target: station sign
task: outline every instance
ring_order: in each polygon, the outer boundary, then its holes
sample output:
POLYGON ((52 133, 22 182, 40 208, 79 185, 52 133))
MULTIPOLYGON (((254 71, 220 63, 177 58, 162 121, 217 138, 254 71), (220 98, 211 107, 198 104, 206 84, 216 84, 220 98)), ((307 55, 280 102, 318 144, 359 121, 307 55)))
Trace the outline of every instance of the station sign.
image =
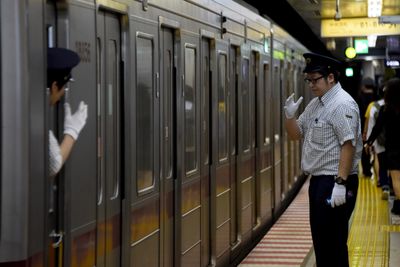
POLYGON ((347 19, 342 19, 338 20, 330 19, 325 19, 321 20, 321 37, 325 38, 328 37, 343 37, 362 36, 375 35, 379 36, 386 35, 400 35, 400 24, 385 24, 379 23, 379 18, 349 18, 347 19))
POLYGON ((367 54, 369 50, 368 41, 367 39, 358 39, 354 40, 354 47, 357 54, 367 54))

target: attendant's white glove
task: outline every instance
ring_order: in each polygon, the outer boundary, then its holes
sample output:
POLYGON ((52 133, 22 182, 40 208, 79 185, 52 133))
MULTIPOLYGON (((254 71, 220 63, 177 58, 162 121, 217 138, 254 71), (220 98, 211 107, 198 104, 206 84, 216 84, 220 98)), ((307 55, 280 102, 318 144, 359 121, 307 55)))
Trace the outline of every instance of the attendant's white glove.
POLYGON ((290 119, 294 118, 295 114, 303 100, 303 97, 300 97, 297 102, 294 102, 294 93, 288 97, 285 104, 284 108, 286 117, 288 119, 290 119))
POLYGON ((65 103, 64 106, 65 111, 64 126, 64 134, 68 134, 69 135, 75 140, 77 140, 79 134, 86 122, 87 116, 87 106, 82 100, 79 105, 78 109, 72 116, 71 113, 71 108, 69 103, 65 103))
POLYGON ((346 186, 335 183, 334 186, 331 197, 330 202, 331 205, 333 209, 333 207, 342 205, 346 203, 346 186))

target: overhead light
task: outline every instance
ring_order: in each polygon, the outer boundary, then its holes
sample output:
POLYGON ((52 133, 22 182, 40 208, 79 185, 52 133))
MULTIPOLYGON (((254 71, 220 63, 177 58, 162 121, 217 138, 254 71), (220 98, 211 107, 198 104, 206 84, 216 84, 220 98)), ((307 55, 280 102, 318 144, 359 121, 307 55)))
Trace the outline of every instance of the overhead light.
POLYGON ((382 0, 368 0, 368 17, 379 17, 381 15, 382 9, 382 0))
POLYGON ((351 59, 355 58, 357 54, 354 47, 347 47, 345 51, 345 54, 347 58, 351 59))
POLYGON ((380 16, 379 19, 379 23, 386 24, 384 23, 389 24, 400 24, 400 15, 394 15, 392 16, 380 16))
POLYGON ((376 45, 377 35, 369 35, 367 36, 368 42, 368 47, 375 47, 376 45))

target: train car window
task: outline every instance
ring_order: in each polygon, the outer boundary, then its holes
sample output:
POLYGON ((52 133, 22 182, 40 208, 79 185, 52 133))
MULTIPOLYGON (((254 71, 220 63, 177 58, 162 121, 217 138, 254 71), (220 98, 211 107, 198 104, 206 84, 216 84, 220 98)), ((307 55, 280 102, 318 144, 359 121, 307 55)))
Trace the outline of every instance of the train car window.
POLYGON ((184 114, 185 122, 185 168, 186 173, 193 172, 197 170, 197 146, 196 142, 197 138, 196 123, 196 52, 195 48, 191 47, 185 47, 185 76, 184 99, 184 105, 185 110, 184 114))
POLYGON ((245 152, 250 150, 250 112, 249 99, 250 101, 249 92, 249 61, 248 57, 243 59, 242 72, 242 84, 241 88, 242 96, 242 119, 243 125, 242 123, 243 128, 241 130, 243 134, 242 135, 242 151, 245 152))
POLYGON ((271 124, 270 112, 271 108, 270 107, 270 103, 272 103, 271 98, 270 77, 270 69, 269 64, 264 64, 263 67, 263 72, 264 81, 263 79, 264 97, 264 103, 263 108, 264 116, 263 139, 264 145, 268 145, 270 136, 270 126, 271 128, 270 122, 271 124))
POLYGON ((138 37, 136 41, 137 45, 136 57, 137 81, 136 114, 136 128, 137 138, 136 142, 137 150, 136 160, 137 168, 137 189, 139 193, 154 185, 153 163, 154 155, 154 131, 153 127, 154 123, 153 102, 154 91, 153 84, 153 72, 154 68, 153 63, 153 39, 138 37))
POLYGON ((218 153, 220 162, 227 159, 228 153, 228 148, 227 127, 227 104, 226 100, 227 88, 226 89, 227 83, 226 84, 227 74, 227 58, 226 54, 219 54, 218 61, 218 145, 219 151, 218 153))

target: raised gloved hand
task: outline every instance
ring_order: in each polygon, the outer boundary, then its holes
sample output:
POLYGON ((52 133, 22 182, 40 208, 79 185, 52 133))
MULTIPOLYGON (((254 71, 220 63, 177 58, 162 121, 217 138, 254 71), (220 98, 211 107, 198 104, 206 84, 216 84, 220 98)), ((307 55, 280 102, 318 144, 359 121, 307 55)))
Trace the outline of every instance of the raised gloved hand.
POLYGON ((285 104, 284 108, 286 117, 288 119, 290 119, 294 118, 295 114, 303 100, 303 97, 300 97, 297 102, 294 102, 294 93, 288 97, 285 104))
POLYGON ((331 197, 330 202, 331 205, 333 209, 333 207, 342 205, 346 203, 346 186, 344 185, 339 184, 335 183, 334 186, 331 197))
POLYGON ((64 134, 68 134, 69 135, 75 140, 77 140, 79 134, 86 122, 87 116, 87 106, 82 100, 79 105, 78 109, 72 116, 71 113, 71 108, 69 103, 65 103, 64 106, 65 111, 64 126, 64 134))

